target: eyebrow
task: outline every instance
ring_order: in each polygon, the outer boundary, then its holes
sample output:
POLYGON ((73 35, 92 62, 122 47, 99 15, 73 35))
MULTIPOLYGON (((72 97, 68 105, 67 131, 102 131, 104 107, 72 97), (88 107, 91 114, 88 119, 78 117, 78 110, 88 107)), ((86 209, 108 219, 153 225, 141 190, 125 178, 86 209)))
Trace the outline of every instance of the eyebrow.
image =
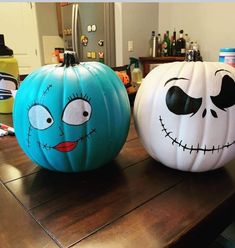
POLYGON ((215 76, 218 72, 222 71, 225 71, 231 73, 231 72, 225 69, 220 69, 216 71, 215 74, 215 76))
POLYGON ((172 81, 179 80, 190 80, 186 78, 181 77, 183 78, 179 78, 176 77, 172 78, 166 81, 167 82, 163 85, 166 86, 166 84, 172 81))

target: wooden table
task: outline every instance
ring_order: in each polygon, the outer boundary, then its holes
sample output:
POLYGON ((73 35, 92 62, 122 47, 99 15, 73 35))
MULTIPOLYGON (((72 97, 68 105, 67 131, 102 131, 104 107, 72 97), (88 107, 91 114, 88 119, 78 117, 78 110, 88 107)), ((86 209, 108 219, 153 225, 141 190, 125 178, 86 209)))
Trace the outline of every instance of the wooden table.
POLYGON ((139 60, 140 62, 143 66, 143 77, 144 77, 150 72, 150 68, 151 64, 160 64, 179 61, 184 61, 185 59, 185 57, 166 56, 165 57, 161 56, 163 57, 139 57, 139 60))
MULTIPOLYGON (((38 167, 27 158, 19 147, 15 137, 0 137, 0 247, 9 248, 52 248, 57 247, 88 248, 146 248, 171 247, 204 248, 229 224, 234 220, 235 206, 235 161, 230 162, 223 168, 216 171, 204 173, 186 173, 168 168, 150 158, 139 142, 132 121, 129 135, 124 147, 116 159, 108 165, 94 172, 75 174, 66 174, 48 171, 38 167)), ((10 115, 0 115, 0 121, 12 125, 10 115)))

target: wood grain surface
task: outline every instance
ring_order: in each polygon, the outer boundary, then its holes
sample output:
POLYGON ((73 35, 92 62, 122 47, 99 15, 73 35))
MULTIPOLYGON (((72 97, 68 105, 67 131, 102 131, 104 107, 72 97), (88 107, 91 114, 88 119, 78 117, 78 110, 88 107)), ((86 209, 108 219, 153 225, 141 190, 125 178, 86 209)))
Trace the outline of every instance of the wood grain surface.
MULTIPOLYGON (((223 168, 212 172, 202 173, 187 173, 171 169, 153 160, 146 152, 139 140, 132 119, 126 143, 117 157, 108 164, 99 169, 84 173, 61 173, 42 169, 30 161, 18 145, 16 137, 0 137, 0 247, 21 248, 87 247, 92 248, 127 248, 196 247, 205 248, 229 224, 234 220, 235 198, 235 161, 231 161, 223 168)), ((0 115, 0 121, 12 126, 12 115, 0 115)))

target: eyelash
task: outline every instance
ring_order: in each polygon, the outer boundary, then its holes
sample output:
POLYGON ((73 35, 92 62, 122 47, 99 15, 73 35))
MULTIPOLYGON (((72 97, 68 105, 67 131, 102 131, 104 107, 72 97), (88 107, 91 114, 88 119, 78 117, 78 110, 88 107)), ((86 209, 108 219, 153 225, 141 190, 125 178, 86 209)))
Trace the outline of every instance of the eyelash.
POLYGON ((40 105, 45 106, 43 104, 38 101, 35 100, 32 104, 29 105, 27 110, 29 111, 31 108, 32 107, 36 105, 40 105))
POLYGON ((81 92, 80 96, 78 93, 74 93, 76 94, 73 94, 69 97, 68 98, 69 102, 75 99, 81 99, 87 101, 89 104, 91 100, 91 98, 89 98, 87 94, 83 95, 81 92))

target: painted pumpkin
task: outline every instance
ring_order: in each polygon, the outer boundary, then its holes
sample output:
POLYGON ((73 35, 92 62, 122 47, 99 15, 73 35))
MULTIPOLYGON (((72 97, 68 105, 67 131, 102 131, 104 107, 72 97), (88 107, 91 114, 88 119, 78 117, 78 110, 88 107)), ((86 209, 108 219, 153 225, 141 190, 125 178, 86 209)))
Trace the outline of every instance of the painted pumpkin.
POLYGON ((96 62, 90 62, 75 64, 73 55, 69 54, 65 56, 65 62, 66 66, 47 65, 33 72, 24 80, 17 93, 14 105, 13 119, 17 139, 21 147, 28 156, 37 164, 47 169, 65 172, 77 172, 91 170, 99 167, 107 163, 117 155, 125 142, 128 133, 130 118, 130 107, 128 97, 124 86, 113 70, 104 64, 96 62))
POLYGON ((185 171, 193 171, 197 172, 217 169, 235 157, 235 72, 235 68, 223 63, 215 62, 176 62, 161 65, 152 70, 146 77, 137 94, 134 109, 134 115, 137 131, 146 149, 152 157, 169 167, 185 171))

